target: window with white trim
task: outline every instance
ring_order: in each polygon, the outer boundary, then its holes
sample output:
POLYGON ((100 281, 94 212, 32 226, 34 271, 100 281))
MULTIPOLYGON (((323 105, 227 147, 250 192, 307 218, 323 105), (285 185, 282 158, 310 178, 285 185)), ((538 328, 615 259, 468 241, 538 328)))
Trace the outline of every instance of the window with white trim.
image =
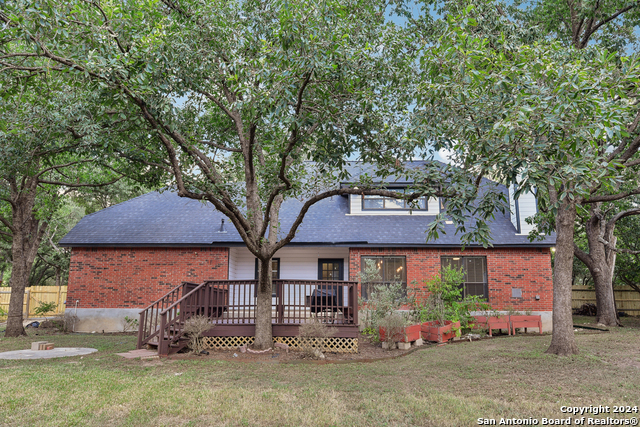
MULTIPOLYGON (((407 200, 375 195, 362 195, 362 210, 411 210, 417 210, 426 211, 428 208, 427 197, 421 197, 409 203, 407 200)), ((403 188, 390 188, 387 190, 402 194, 412 193, 403 188)))

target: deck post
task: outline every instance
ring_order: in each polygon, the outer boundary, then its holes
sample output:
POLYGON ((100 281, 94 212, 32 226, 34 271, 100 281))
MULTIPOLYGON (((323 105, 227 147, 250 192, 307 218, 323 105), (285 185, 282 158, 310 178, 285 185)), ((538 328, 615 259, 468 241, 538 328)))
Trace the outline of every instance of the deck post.
POLYGON ((279 280, 277 281, 276 302, 277 306, 276 307, 276 323, 283 323, 284 319, 284 305, 283 290, 284 286, 283 285, 283 281, 279 280))
POLYGON ((205 283, 204 294, 204 300, 202 303, 203 308, 204 312, 203 315, 208 318, 210 319, 212 316, 213 311, 212 310, 212 293, 211 286, 208 282, 206 285, 205 283))
POLYGON ((352 303, 353 305, 353 317, 354 325, 359 325, 358 316, 359 315, 358 298, 357 286, 358 285, 354 284, 351 286, 353 297, 352 303))
POLYGON ((141 349, 142 347, 143 336, 145 332, 145 323, 146 317, 145 315, 146 311, 142 311, 139 315, 140 319, 139 320, 139 327, 138 334, 137 349, 141 349))
POLYGON ((160 326, 158 338, 158 354, 164 356, 168 355, 168 341, 169 337, 165 333, 167 314, 163 313, 159 316, 161 317, 160 322, 160 326))

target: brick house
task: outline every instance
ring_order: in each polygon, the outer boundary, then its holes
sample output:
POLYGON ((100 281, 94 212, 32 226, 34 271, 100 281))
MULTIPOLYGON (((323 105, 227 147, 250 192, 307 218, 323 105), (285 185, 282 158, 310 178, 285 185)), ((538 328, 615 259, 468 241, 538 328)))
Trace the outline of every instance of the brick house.
MULTIPOLYGON (((323 280, 358 281, 358 275, 367 259, 373 259, 378 266, 382 282, 398 280, 410 289, 438 271, 443 264, 454 264, 466 272, 465 293, 485 296, 495 311, 517 310, 542 315, 544 330, 551 329, 552 290, 551 249, 555 243, 555 236, 546 236, 542 241, 530 242, 527 236, 532 227, 523 220, 537 211, 533 194, 525 194, 518 200, 510 199, 512 213, 508 215, 497 214, 490 226, 494 247, 468 246, 463 252, 453 224, 448 224, 438 239, 427 242, 424 232, 428 223, 441 210, 441 202, 435 199, 419 200, 419 209, 409 209, 404 202, 375 196, 337 196, 319 202, 310 209, 294 240, 275 255, 272 266, 274 279, 291 280, 323 280)), ((199 282, 207 280, 253 280, 256 276, 256 259, 246 248, 234 227, 210 205, 179 197, 172 191, 150 193, 86 216, 59 244, 72 249, 66 310, 76 314, 80 320, 76 327, 78 331, 121 331, 125 315, 137 319, 139 311, 184 281, 199 282)), ((296 200, 288 200, 282 205, 281 216, 282 228, 287 230, 302 203, 296 200)), ((400 190, 410 184, 396 179, 388 188, 400 190)), ((366 298, 367 288, 357 284, 358 298, 366 298)), ((500 187, 508 197, 514 194, 505 187, 500 187)))

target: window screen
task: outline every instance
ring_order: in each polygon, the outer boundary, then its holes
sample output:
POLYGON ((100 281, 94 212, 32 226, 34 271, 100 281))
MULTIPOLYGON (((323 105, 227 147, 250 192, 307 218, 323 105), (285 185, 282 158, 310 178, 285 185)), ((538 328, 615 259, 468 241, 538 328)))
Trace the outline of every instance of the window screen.
POLYGON ((367 261, 374 264, 377 274, 368 278, 368 283, 362 283, 361 290, 362 298, 367 300, 374 285, 381 284, 401 283, 402 287, 406 293, 407 278, 406 273, 406 257, 384 256, 362 256, 361 263, 362 272, 367 272, 367 261))
POLYGON ((463 270, 464 274, 463 293, 463 297, 475 295, 488 298, 487 272, 486 267, 486 257, 469 257, 442 257, 442 267, 449 266, 463 270))

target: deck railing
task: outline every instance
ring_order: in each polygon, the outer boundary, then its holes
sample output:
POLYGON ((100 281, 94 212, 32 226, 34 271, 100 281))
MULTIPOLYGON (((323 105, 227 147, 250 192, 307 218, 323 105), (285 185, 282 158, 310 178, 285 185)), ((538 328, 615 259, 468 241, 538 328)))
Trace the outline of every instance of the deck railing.
MULTIPOLYGON (((201 284, 185 283, 174 289, 163 298, 155 302, 140 313, 140 327, 138 341, 139 348, 152 341, 158 341, 159 354, 168 354, 171 345, 176 346, 182 336, 185 321, 195 315, 203 315, 210 318, 212 324, 238 325, 255 324, 256 310, 257 280, 230 280, 228 281, 208 281, 201 284)), ((277 325, 291 325, 303 323, 310 317, 317 317, 326 322, 342 325, 358 325, 358 312, 357 283, 340 281, 278 280, 273 280, 272 311, 272 324, 277 325)))

